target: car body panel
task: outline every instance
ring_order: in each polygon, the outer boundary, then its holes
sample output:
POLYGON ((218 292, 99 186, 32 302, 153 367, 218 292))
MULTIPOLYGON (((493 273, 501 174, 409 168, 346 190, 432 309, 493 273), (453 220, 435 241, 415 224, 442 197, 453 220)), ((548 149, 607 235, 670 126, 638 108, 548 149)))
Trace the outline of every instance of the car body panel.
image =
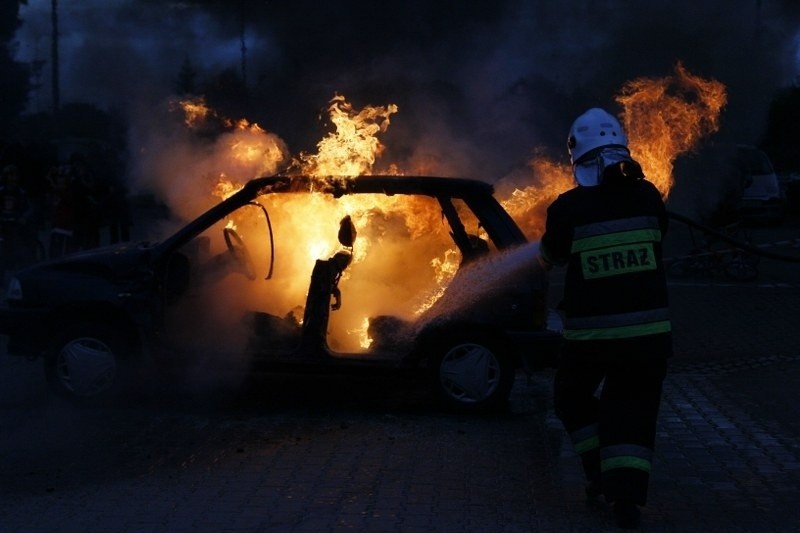
MULTIPOLYGON (((254 310, 244 318, 250 334, 241 349, 250 360, 248 368, 255 370, 306 372, 371 372, 423 370, 428 366, 432 347, 448 337, 470 337, 467 332, 492 340, 516 368, 535 369, 551 364, 561 333, 547 317, 547 277, 536 259, 537 251, 493 195, 493 186, 479 180, 418 176, 370 176, 314 178, 302 176, 273 176, 254 179, 160 242, 127 244, 87 251, 31 267, 16 274, 24 298, 10 300, 0 310, 0 332, 9 336, 9 352, 32 357, 47 355, 47 340, 64 320, 113 320, 129 329, 128 337, 140 339, 143 353, 176 366, 192 362, 193 353, 173 343, 168 315, 192 294, 192 279, 196 270, 194 250, 204 243, 200 236, 240 208, 254 204, 263 211, 269 232, 262 233, 272 248, 270 261, 280 260, 281 248, 292 244, 274 240, 268 209, 255 200, 279 194, 314 193, 337 199, 353 195, 422 196, 436 200, 461 258, 461 266, 441 298, 415 321, 389 315, 369 318, 374 344, 365 351, 354 353, 331 348, 326 341, 330 294, 322 295, 320 332, 312 332, 312 319, 301 325, 295 318, 254 310), (459 216, 459 209, 468 209, 495 248, 478 250, 459 216)), ((310 287, 307 308, 312 305, 310 287)), ((254 283, 271 283, 258 278, 254 283)))

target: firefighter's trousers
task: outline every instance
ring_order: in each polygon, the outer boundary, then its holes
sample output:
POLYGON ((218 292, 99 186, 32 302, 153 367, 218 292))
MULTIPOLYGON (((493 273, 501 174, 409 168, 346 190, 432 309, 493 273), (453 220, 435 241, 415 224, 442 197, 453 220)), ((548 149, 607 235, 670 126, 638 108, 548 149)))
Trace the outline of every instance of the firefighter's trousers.
POLYGON ((556 413, 563 423, 580 458, 588 481, 598 482, 607 501, 627 500, 645 506, 653 456, 657 419, 668 358, 657 348, 658 342, 649 351, 647 339, 639 339, 632 348, 630 343, 615 341, 567 341, 562 351, 554 385, 554 400, 556 413))

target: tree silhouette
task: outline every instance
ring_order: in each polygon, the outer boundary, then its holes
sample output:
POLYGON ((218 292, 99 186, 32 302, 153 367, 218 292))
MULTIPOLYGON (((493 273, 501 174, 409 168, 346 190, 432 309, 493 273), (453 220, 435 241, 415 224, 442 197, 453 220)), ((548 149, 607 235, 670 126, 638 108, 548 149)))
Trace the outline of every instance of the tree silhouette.
POLYGON ((202 91, 208 104, 224 116, 235 118, 249 117, 250 97, 249 91, 236 69, 231 67, 223 70, 210 78, 203 86, 202 91))
POLYGON ((6 136, 14 132, 18 117, 27 105, 30 80, 28 65, 13 60, 15 48, 13 41, 14 35, 21 23, 19 16, 19 7, 22 2, 17 0, 0 0, 0 81, 0 134, 6 136))

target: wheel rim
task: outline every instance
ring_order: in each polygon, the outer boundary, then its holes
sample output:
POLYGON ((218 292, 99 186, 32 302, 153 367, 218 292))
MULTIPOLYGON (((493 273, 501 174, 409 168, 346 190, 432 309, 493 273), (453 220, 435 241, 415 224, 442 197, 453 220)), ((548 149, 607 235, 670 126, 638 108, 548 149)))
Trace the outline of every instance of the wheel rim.
POLYGON ((71 341, 64 346, 57 356, 56 367, 56 372, 58 379, 65 389, 77 396, 85 397, 97 395, 109 389, 113 383, 116 373, 116 359, 114 353, 105 343, 93 338, 80 338, 71 341))
POLYGON ((440 366, 440 382, 445 393, 454 400, 463 403, 476 403, 487 399, 498 389, 501 373, 500 362, 491 350, 482 345, 474 344, 463 344, 453 348, 445 354, 440 366))

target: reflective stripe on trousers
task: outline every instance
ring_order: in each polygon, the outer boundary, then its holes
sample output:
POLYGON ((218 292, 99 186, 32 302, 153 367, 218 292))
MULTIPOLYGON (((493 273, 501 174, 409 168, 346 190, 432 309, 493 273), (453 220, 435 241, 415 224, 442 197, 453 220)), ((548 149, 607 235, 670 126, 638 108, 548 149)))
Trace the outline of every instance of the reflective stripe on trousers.
POLYGON ((620 444, 604 447, 600 450, 601 462, 601 472, 605 473, 613 469, 626 468, 638 469, 647 473, 651 472, 653 450, 639 445, 631 444, 620 444))
POLYGON ((572 317, 565 320, 564 338, 568 340, 601 340, 626 338, 665 333, 671 331, 671 323, 669 319, 669 312, 667 308, 659 308, 650 310, 610 315, 604 315, 589 317, 572 317))

